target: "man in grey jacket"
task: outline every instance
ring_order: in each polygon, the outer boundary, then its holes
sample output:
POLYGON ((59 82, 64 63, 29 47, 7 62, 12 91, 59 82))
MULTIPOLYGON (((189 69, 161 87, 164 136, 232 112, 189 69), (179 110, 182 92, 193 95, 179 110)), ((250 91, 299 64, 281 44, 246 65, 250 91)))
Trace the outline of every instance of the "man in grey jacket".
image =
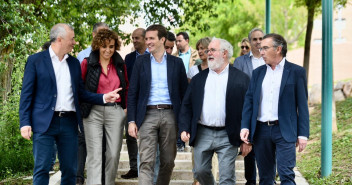
MULTIPOLYGON (((265 64, 265 63, 259 52, 259 48, 261 48, 261 42, 263 38, 264 34, 262 30, 258 28, 255 28, 250 31, 248 35, 248 39, 250 42, 251 47, 251 51, 248 53, 242 56, 236 58, 234 62, 234 67, 242 71, 247 74, 251 79, 252 76, 252 71, 258 67, 265 64)), ((244 158, 245 167, 245 171, 246 185, 252 185, 256 184, 256 167, 255 156, 253 150, 244 158)))

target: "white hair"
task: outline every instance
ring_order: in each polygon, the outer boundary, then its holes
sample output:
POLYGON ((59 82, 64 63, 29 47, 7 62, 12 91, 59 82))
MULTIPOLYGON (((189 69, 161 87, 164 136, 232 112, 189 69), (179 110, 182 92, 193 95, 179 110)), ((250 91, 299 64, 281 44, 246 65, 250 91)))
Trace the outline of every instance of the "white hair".
POLYGON ((233 47, 230 42, 229 42, 226 40, 219 38, 214 37, 213 36, 212 41, 216 41, 216 40, 220 42, 220 50, 227 51, 227 58, 230 59, 231 59, 231 58, 233 55, 233 47))
POLYGON ((50 33, 50 42, 54 42, 56 41, 58 37, 65 37, 67 32, 66 33, 66 28, 68 28, 73 31, 74 30, 72 26, 68 24, 64 23, 59 23, 55 25, 54 25, 51 30, 50 33))

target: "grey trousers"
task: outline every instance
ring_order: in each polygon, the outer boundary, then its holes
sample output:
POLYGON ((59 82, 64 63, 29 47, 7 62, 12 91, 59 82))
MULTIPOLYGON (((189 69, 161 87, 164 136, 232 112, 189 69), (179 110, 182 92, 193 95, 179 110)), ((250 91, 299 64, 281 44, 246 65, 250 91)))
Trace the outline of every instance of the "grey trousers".
POLYGON ((216 184, 212 172, 212 158, 215 152, 218 156, 219 168, 219 185, 232 185, 236 184, 235 169, 235 160, 238 152, 238 148, 230 144, 227 133, 225 129, 218 131, 207 128, 200 126, 198 126, 196 138, 194 148, 194 167, 193 171, 194 173, 194 177, 203 185, 211 185, 216 184))
POLYGON ((85 135, 87 150, 87 185, 98 184, 102 184, 101 180, 102 168, 102 142, 103 132, 105 132, 106 138, 106 150, 105 157, 106 155, 105 168, 105 185, 114 185, 119 161, 122 144, 124 124, 124 120, 126 116, 121 106, 106 106, 94 105, 88 117, 83 120, 85 131, 85 135))
POLYGON ((157 180, 156 185, 166 185, 170 183, 171 176, 173 169, 175 165, 174 161, 176 156, 176 136, 177 130, 176 121, 174 113, 172 109, 156 110, 158 109, 150 109, 152 110, 147 110, 144 122, 143 123, 139 130, 139 149, 140 153, 139 180, 139 185, 153 185, 154 168, 157 148, 157 144, 159 144, 160 156, 160 168, 157 180))

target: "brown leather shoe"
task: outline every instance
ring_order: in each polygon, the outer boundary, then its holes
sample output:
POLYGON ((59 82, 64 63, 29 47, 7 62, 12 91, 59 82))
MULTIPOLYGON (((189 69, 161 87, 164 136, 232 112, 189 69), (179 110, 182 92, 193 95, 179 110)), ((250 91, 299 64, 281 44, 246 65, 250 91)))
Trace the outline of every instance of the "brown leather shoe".
POLYGON ((138 172, 135 170, 129 170, 127 174, 123 175, 121 175, 121 178, 126 179, 137 178, 138 176, 138 172))

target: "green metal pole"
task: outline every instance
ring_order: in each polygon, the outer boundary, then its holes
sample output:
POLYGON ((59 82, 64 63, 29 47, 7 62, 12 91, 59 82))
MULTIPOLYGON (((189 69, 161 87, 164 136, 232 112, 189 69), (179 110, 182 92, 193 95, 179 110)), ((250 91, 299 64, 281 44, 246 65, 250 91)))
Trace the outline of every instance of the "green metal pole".
POLYGON ((321 145, 321 171, 322 177, 326 177, 330 175, 332 171, 332 113, 333 79, 333 45, 333 41, 332 37, 333 33, 332 30, 333 24, 332 19, 333 21, 333 0, 322 0, 322 114, 321 145))
POLYGON ((266 0, 266 22, 265 20, 266 25, 265 28, 266 34, 270 33, 270 24, 271 12, 270 14, 271 10, 271 0, 266 0))

